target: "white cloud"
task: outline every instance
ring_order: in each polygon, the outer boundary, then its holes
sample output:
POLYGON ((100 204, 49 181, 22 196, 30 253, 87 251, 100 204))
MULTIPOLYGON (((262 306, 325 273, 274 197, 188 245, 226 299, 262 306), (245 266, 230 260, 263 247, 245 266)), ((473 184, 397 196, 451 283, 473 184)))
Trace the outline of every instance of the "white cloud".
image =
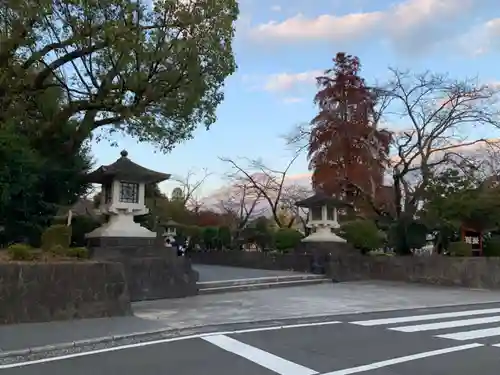
POLYGON ((266 24, 262 24, 253 30, 253 35, 257 38, 288 40, 306 39, 342 39, 348 36, 355 37, 365 33, 373 27, 377 26, 382 15, 378 13, 358 13, 339 17, 328 15, 322 15, 313 19, 309 19, 300 14, 281 22, 272 21, 266 24))
POLYGON ((339 16, 328 14, 324 14, 314 18, 308 18, 300 14, 280 22, 273 21, 254 27, 251 31, 252 36, 257 39, 266 41, 271 40, 290 41, 311 40, 349 41, 377 36, 381 38, 386 38, 396 45, 408 49, 422 46, 419 41, 424 40, 429 44, 437 43, 438 39, 449 38, 449 33, 457 26, 451 21, 456 21, 463 16, 467 16, 485 0, 476 1, 472 0, 461 0, 459 4, 454 0, 407 0, 385 10, 361 13, 355 13, 339 16), (406 45, 411 41, 415 44, 412 46, 406 45))
POLYGON ((320 76, 324 72, 317 70, 313 71, 309 71, 298 73, 284 73, 276 74, 269 76, 265 84, 264 89, 267 91, 277 92, 278 91, 288 91, 298 86, 296 85, 308 84, 314 83, 316 77, 320 76))
POLYGON ((458 42, 461 48, 466 52, 475 56, 482 55, 490 52, 500 46, 500 18, 494 18, 496 19, 491 19, 481 24, 474 27, 468 32, 458 38, 458 42))
POLYGON ((271 10, 275 12, 280 12, 282 9, 280 5, 275 5, 271 7, 271 10))

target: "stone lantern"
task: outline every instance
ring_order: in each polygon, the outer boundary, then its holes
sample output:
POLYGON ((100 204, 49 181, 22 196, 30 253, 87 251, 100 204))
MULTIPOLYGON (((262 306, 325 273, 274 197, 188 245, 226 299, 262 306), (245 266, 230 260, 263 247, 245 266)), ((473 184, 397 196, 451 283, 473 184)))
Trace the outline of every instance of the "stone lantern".
POLYGON ((313 233, 301 240, 304 242, 336 242, 345 243, 345 240, 333 233, 332 229, 338 229, 340 226, 338 222, 338 208, 345 207, 348 205, 333 197, 328 195, 321 191, 317 190, 314 195, 296 203, 296 206, 301 207, 308 208, 308 222, 307 226, 313 230, 313 233))
POLYGON ((155 232, 150 231, 134 221, 134 216, 147 214, 149 210, 145 207, 145 184, 157 183, 169 179, 171 175, 150 170, 132 162, 128 157, 127 151, 122 151, 120 158, 110 165, 100 167, 86 176, 91 183, 101 184, 102 190, 99 210, 101 214, 109 215, 109 221, 85 236, 90 239, 97 238, 108 238, 112 237, 119 238, 153 238, 157 236, 155 232))
POLYGON ((165 246, 170 247, 171 247, 173 243, 174 243, 177 236, 177 228, 179 224, 172 220, 168 220, 165 224, 161 225, 165 227, 165 231, 163 234, 164 239, 165 243, 165 246))

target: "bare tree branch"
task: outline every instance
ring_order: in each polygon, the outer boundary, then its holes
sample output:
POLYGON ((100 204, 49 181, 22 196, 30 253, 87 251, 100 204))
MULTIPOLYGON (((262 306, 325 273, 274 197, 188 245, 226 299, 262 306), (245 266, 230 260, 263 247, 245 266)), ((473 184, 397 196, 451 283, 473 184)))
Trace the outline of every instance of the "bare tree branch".
POLYGON ((245 228, 250 218, 261 215, 265 210, 257 206, 262 200, 262 194, 251 184, 241 178, 229 179, 230 191, 227 197, 219 200, 219 208, 224 212, 233 216, 236 220, 236 226, 235 231, 238 233, 245 228))
POLYGON ((295 202, 305 199, 310 196, 313 192, 311 187, 304 186, 299 184, 287 184, 283 190, 281 201, 281 209, 285 212, 289 213, 294 218, 288 222, 288 228, 295 224, 299 220, 302 227, 302 229, 305 234, 307 230, 308 216, 307 209, 297 207, 295 202))
POLYGON ((193 170, 188 171, 185 176, 174 176, 169 180, 177 182, 181 186, 179 186, 182 191, 182 202, 184 206, 192 208, 196 211, 200 209, 202 205, 202 203, 197 193, 201 189, 203 185, 206 181, 209 176, 213 175, 206 169, 202 169, 202 178, 195 178, 198 174, 193 170))
POLYGON ((296 154, 300 154, 308 148, 311 134, 311 127, 309 123, 300 123, 295 125, 294 125, 290 131, 282 136, 285 142, 286 146, 292 150, 296 154))
POLYGON ((445 75, 433 74, 429 72, 417 75, 391 69, 393 78, 385 88, 378 89, 381 96, 385 96, 388 102, 386 114, 396 122, 408 122, 406 130, 395 131, 392 146, 394 153, 390 163, 395 194, 396 215, 400 216, 404 213, 411 216, 415 214, 424 191, 436 172, 448 166, 466 162, 473 163, 472 156, 467 150, 482 144, 488 144, 488 140, 474 136, 474 129, 489 126, 493 128, 500 128, 500 113, 498 105, 498 90, 481 84, 475 79, 467 79, 460 81, 453 80, 445 75))
POLYGON ((220 160, 230 164, 232 168, 232 176, 240 178, 244 180, 254 188, 268 204, 276 224, 280 227, 289 227, 293 225, 293 221, 285 224, 279 214, 284 194, 286 189, 285 184, 288 171, 300 154, 296 153, 283 170, 275 170, 266 166, 261 160, 246 160, 246 167, 239 164, 233 159, 220 157, 220 160))

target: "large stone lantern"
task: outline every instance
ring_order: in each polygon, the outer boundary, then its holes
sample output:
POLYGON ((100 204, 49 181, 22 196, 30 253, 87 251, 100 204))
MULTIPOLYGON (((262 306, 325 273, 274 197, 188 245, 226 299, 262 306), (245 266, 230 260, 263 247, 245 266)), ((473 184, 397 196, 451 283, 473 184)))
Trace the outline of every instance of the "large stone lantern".
POLYGON ((301 240, 304 242, 338 242, 345 243, 345 240, 333 233, 333 229, 338 229, 340 226, 338 222, 338 208, 346 207, 346 204, 339 200, 333 197, 328 195, 318 189, 314 195, 296 203, 296 206, 301 207, 308 208, 308 222, 307 226, 313 230, 313 233, 301 240))
POLYGON ((120 237, 150 238, 157 237, 155 233, 134 222, 134 216, 147 214, 149 210, 145 207, 145 184, 157 183, 169 179, 171 175, 147 169, 131 161, 128 157, 127 151, 122 151, 120 158, 110 165, 100 167, 86 176, 89 182, 101 184, 102 190, 99 210, 101 214, 109 215, 109 221, 85 236, 89 238, 120 237))

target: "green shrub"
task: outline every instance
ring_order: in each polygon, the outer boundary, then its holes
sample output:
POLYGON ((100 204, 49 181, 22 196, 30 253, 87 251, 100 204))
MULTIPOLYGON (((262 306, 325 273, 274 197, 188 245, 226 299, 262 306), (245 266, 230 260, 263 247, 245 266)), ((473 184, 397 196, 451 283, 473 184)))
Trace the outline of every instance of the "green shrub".
POLYGON ((71 236, 71 246, 79 247, 83 247, 86 245, 86 241, 85 234, 89 233, 100 226, 101 223, 96 219, 90 216, 77 216, 72 219, 71 228, 72 235, 71 236))
POLYGON ((364 254, 382 247, 384 243, 383 235, 380 233, 375 223, 370 220, 358 220, 343 224, 342 228, 344 239, 364 254))
POLYGON ((70 246, 71 242, 72 230, 70 226, 60 224, 56 224, 49 227, 43 232, 41 239, 41 246, 42 250, 51 252, 55 246, 59 245, 66 249, 70 246))
POLYGON ((500 237, 493 237, 485 241, 483 248, 483 255, 489 257, 500 257, 500 237))
POLYGON ((301 241, 303 237, 302 233, 294 229, 288 228, 279 228, 274 234, 274 244, 277 250, 283 251, 295 248, 301 241))
POLYGON ((30 246, 26 244, 18 243, 20 244, 13 244, 8 247, 7 250, 10 259, 18 261, 24 261, 33 260, 35 257, 34 249, 30 246))
POLYGON ((74 258, 83 259, 88 259, 89 257, 89 252, 87 248, 83 247, 75 247, 73 248, 68 248, 66 252, 67 256, 74 258))
POLYGON ((220 226, 218 230, 218 241, 220 246, 224 248, 227 248, 231 246, 231 241, 232 237, 230 228, 226 226, 220 226))
POLYGON ((187 238, 189 238, 189 246, 192 248, 196 246, 197 245, 202 245, 203 238, 202 237, 203 233, 203 229, 198 226, 192 225, 190 226, 184 226, 183 229, 187 238))
POLYGON ((410 255, 412 250, 421 248, 426 245, 426 237, 429 230, 422 222, 407 218, 401 218, 389 225, 388 236, 388 245, 393 248, 398 255, 410 255))
POLYGON ((62 256, 63 256, 66 254, 67 248, 64 247, 60 244, 56 244, 50 248, 49 252, 55 255, 62 256))
POLYGON ((216 227, 205 227, 204 229, 203 227, 202 237, 203 245, 204 245, 206 249, 215 249, 217 244, 218 232, 218 228, 216 227))
POLYGON ((459 242, 451 242, 448 247, 448 250, 451 256, 460 257, 467 257, 472 256, 472 245, 466 243, 462 241, 457 241, 459 242))

